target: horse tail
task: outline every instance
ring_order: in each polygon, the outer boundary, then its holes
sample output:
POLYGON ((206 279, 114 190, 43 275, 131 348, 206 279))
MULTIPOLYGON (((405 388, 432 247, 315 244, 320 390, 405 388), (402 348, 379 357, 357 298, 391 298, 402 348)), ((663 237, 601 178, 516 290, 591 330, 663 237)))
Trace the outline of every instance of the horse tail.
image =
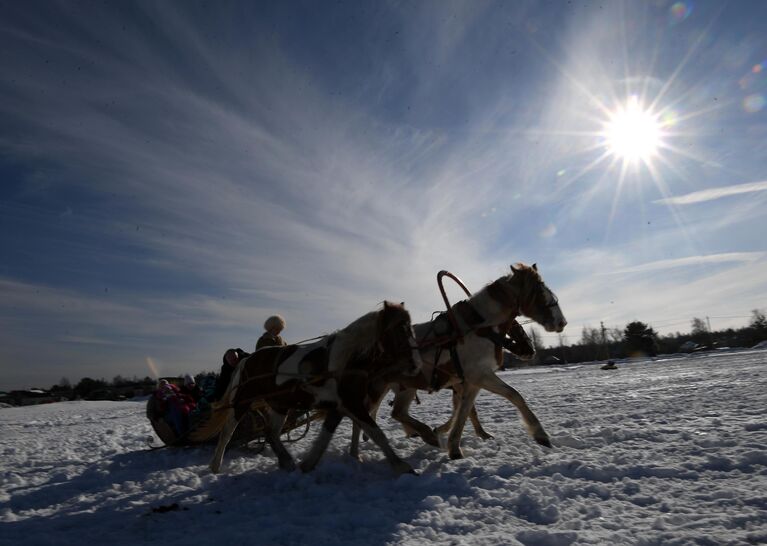
POLYGON ((204 442, 214 437, 223 429, 229 415, 231 409, 224 401, 212 405, 213 410, 209 418, 188 435, 189 440, 196 442, 204 442))

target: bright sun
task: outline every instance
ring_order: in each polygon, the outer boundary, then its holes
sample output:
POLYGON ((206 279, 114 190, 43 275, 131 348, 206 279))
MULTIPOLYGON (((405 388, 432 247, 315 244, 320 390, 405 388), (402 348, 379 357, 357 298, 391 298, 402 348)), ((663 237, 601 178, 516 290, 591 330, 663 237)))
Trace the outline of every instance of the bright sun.
POLYGON ((617 158, 629 163, 643 162, 648 163, 657 152, 662 140, 662 125, 653 113, 643 108, 636 96, 631 96, 624 107, 620 108, 613 112, 604 127, 603 133, 609 152, 617 158))

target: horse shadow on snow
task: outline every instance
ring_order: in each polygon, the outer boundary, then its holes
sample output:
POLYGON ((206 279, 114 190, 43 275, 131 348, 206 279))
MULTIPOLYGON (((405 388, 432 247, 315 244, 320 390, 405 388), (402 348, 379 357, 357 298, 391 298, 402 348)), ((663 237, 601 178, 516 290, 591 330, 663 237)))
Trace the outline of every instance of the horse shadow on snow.
MULTIPOLYGON (((83 464, 87 466, 81 474, 68 479, 64 471, 48 471, 50 478, 46 484, 13 489, 5 506, 15 513, 35 511, 35 516, 3 524, 7 539, 25 542, 31 536, 38 536, 40 544, 53 543, 76 528, 80 540, 100 540, 107 536, 118 537, 126 542, 174 544, 188 544, 191 537, 239 539, 254 544, 338 544, 363 542, 375 546, 391 543, 401 524, 408 524, 421 512, 429 509, 428 497, 471 496, 471 487, 463 475, 454 473, 395 476, 384 459, 357 463, 341 452, 328 452, 314 473, 280 472, 269 450, 264 453, 273 462, 241 472, 212 476, 206 467, 210 454, 209 447, 155 451, 138 451, 119 454, 83 464)), ((230 461, 234 466, 253 456, 235 449, 244 459, 230 461)), ((412 460, 420 460, 424 454, 416 450, 412 460)))

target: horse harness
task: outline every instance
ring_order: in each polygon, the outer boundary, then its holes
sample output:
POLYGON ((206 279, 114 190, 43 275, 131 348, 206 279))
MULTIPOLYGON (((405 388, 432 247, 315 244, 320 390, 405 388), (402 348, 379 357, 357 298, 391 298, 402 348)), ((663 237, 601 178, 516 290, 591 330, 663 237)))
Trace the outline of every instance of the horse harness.
MULTIPOLYGON (((447 349, 450 355, 450 359, 461 382, 465 383, 465 375, 457 350, 457 345, 463 342, 464 336, 472 332, 479 336, 490 340, 496 347, 513 352, 516 341, 504 334, 500 334, 490 327, 479 327, 486 319, 474 308, 468 300, 463 300, 450 307, 442 282, 442 277, 447 276, 454 280, 464 291, 470 297, 470 292, 459 278, 447 271, 439 271, 437 278, 440 290, 447 307, 446 311, 439 313, 431 322, 431 327, 425 338, 434 333, 435 337, 419 343, 420 348, 435 345, 435 355, 432 376, 430 382, 430 391, 439 390, 438 371, 438 363, 443 350, 447 349)), ((493 283, 487 287, 490 297, 501 302, 507 301, 510 297, 504 290, 493 283)), ((519 303, 517 305, 514 315, 519 315, 519 303)))
MULTIPOLYGON (((329 370, 329 357, 336 335, 332 334, 321 338, 322 342, 315 343, 316 347, 309 350, 301 356, 295 354, 303 347, 293 345, 263 349, 272 350, 275 354, 267 372, 251 375, 248 372, 247 362, 244 364, 234 403, 227 404, 234 408, 246 405, 250 406, 257 400, 262 400, 267 405, 266 399, 296 392, 309 385, 320 384, 327 380, 337 376, 339 370, 329 370), (276 384, 289 383, 293 384, 283 389, 268 393, 248 393, 247 385, 273 376, 276 384), (293 372, 280 370, 280 366, 290 359, 294 355, 299 356, 297 371, 293 372), (283 381, 277 382, 278 376, 282 376, 283 381), (240 397, 239 392, 245 393, 240 397)), ((343 368, 341 375, 369 374, 368 370, 343 368)), ((389 373, 401 365, 395 364, 376 371, 373 377, 389 373)), ((382 355, 374 354, 370 360, 378 360, 382 355)), ((376 345, 375 352, 379 351, 376 345)))

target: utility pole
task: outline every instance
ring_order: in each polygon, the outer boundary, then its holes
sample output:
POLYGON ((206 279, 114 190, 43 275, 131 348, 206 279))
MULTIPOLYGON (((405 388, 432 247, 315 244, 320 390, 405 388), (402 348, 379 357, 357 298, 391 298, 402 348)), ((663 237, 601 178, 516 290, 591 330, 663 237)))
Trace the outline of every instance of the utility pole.
POLYGON ((711 326, 709 316, 706 316, 707 325, 709 334, 711 334, 712 330, 711 331, 711 326))
POLYGON ((560 356, 563 362, 563 363, 567 363, 567 359, 565 354, 564 347, 563 338, 563 334, 558 334, 558 335, 560 350, 560 356))
POLYGON ((603 349, 603 353, 609 360, 609 350, 607 346, 606 339, 606 329, 605 329, 603 321, 600 321, 600 325, 602 342, 603 349))

